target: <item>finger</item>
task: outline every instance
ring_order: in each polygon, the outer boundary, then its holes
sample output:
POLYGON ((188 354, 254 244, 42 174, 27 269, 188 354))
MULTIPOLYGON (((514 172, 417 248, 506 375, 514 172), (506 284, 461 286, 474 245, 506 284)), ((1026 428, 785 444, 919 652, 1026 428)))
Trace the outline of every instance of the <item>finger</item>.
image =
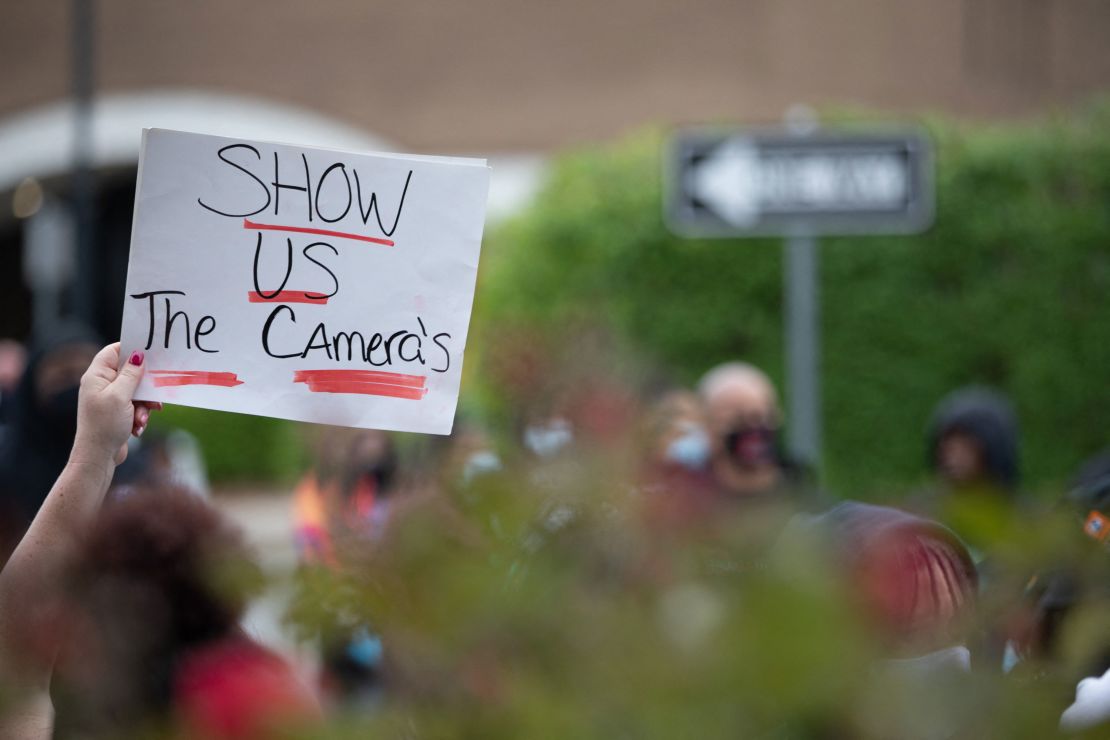
POLYGON ((89 367, 88 372, 109 382, 110 382, 116 377, 119 364, 119 358, 120 342, 115 342, 104 347, 96 354, 89 367))
POLYGON ((133 431, 148 424, 151 412, 148 402, 140 401, 133 402, 133 431))
POLYGON ((95 357, 94 364, 101 364, 116 369, 118 366, 120 347, 120 342, 118 341, 107 345, 100 350, 95 357))
POLYGON ((144 352, 137 351, 132 353, 112 384, 120 389, 128 399, 133 398, 136 389, 142 376, 144 368, 144 352))
POLYGON ((141 401, 133 401, 134 413, 134 429, 142 426, 146 426, 149 421, 150 416, 155 407, 160 405, 155 402, 141 401))

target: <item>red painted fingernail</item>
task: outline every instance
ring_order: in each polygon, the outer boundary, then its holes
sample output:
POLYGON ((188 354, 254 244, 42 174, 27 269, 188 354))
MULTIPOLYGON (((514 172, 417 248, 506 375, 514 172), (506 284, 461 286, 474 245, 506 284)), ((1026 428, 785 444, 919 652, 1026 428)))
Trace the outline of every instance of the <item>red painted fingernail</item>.
POLYGON ((131 355, 129 360, 130 364, 138 366, 141 365, 144 359, 144 353, 140 351, 136 351, 131 355))

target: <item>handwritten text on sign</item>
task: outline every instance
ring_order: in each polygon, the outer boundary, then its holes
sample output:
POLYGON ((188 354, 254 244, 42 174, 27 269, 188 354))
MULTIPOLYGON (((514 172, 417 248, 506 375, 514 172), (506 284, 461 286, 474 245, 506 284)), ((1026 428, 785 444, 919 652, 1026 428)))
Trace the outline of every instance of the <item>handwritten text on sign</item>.
POLYGON ((140 163, 122 335, 124 357, 138 348, 147 351, 147 369, 138 398, 315 422, 432 433, 449 433, 457 401, 462 360, 473 297, 488 186, 488 170, 483 160, 359 154, 148 129, 140 163))

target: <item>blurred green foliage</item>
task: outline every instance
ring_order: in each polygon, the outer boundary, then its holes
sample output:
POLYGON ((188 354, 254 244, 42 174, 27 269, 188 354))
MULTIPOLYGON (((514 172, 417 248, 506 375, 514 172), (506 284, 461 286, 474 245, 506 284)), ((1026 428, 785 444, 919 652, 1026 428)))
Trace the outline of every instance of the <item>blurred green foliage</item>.
MULTIPOLYGON (((937 214, 934 228, 919 236, 831 238, 821 240, 822 365, 825 427, 825 482, 836 494, 853 497, 891 497, 918 483, 924 474, 924 430, 932 407, 947 391, 970 382, 995 386, 1013 397, 1021 420, 1025 487, 1043 490, 1059 485, 1083 458, 1107 445, 1110 290, 1110 103, 1033 123, 973 126, 940 119, 926 121, 937 153, 937 214)), ((777 239, 689 240, 673 236, 663 224, 661 194, 663 132, 647 131, 611 146, 560 156, 533 208, 491 235, 485 248, 470 354, 470 384, 497 413, 536 388, 518 380, 522 373, 544 374, 579 355, 573 337, 580 327, 602 328, 616 343, 637 353, 673 384, 691 384, 713 364, 738 357, 756 363, 781 382, 783 375, 781 246, 777 239)), ((855 116, 838 124, 860 125, 855 116)))
MULTIPOLYGON (((861 607, 858 582, 809 520, 784 525, 789 509, 726 506, 693 527, 643 517, 655 494, 627 485, 636 472, 621 467, 617 456, 586 445, 557 460, 512 466, 499 473, 412 500, 394 517, 382 542, 346 542, 339 570, 305 569, 298 574, 297 598, 287 618, 306 636, 325 634, 336 625, 367 624, 385 644, 384 697, 374 705, 339 705, 325 732, 316 728, 303 737, 645 739, 738 738, 825 740, 832 738, 1042 738, 1055 736, 1060 713, 1074 700, 1075 686, 1106 643, 1106 589, 1088 591, 1087 613, 1064 623, 1061 654, 1044 662, 1031 657, 1006 678, 987 658, 973 673, 918 673, 890 657, 908 657, 861 607)), ((1071 512, 1037 515, 965 501, 960 518, 992 550, 992 576, 967 634, 986 635, 1018 612, 1027 575, 1049 565, 1067 565, 1088 584, 1105 584, 1110 558, 1081 534, 1071 512)))
POLYGON ((306 468, 309 452, 302 443, 296 423, 277 419, 167 404, 163 412, 156 416, 156 425, 161 428, 177 427, 186 430, 195 436, 203 452, 210 480, 221 483, 290 482, 306 468))

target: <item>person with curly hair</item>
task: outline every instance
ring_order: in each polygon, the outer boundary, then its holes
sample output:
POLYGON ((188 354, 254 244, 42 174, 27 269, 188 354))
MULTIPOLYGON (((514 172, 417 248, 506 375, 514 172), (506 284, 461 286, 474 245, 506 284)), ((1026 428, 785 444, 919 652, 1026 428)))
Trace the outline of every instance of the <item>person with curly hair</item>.
POLYGON ((282 658, 249 639, 239 628, 247 591, 242 585, 258 580, 240 533, 202 499, 179 490, 139 490, 118 501, 104 501, 116 467, 126 458, 128 435, 141 436, 158 404, 132 400, 143 371, 143 353, 135 352, 121 365, 119 343, 101 349, 80 381, 76 435, 67 463, 0 577, 0 735, 27 738, 69 737, 118 737, 172 728, 176 737, 263 738, 280 725, 313 717, 319 711, 314 698, 282 658))

